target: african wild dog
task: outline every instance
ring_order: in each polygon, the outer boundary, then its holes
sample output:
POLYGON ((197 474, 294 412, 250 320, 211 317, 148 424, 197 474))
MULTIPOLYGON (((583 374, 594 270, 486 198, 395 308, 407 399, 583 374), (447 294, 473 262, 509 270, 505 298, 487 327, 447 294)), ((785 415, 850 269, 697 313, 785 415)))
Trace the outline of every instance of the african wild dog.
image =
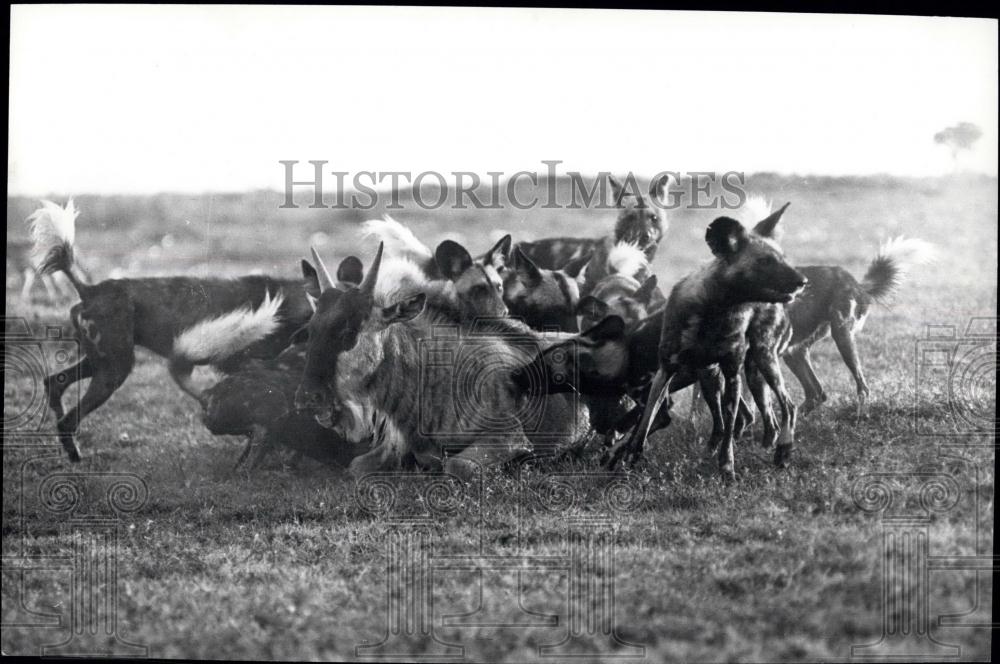
POLYGON ((581 316, 580 329, 588 329, 609 315, 619 315, 627 325, 646 317, 649 312, 664 305, 666 299, 657 284, 657 277, 653 274, 644 255, 635 244, 621 242, 615 245, 608 258, 608 275, 592 286, 590 293, 580 299, 577 313, 581 316))
MULTIPOLYGON (((384 244, 387 257, 395 259, 382 267, 392 270, 408 270, 408 266, 399 259, 413 261, 428 279, 439 283, 430 296, 433 301, 435 296, 446 298, 451 305, 458 306, 465 318, 506 316, 508 312, 503 299, 503 272, 509 259, 511 236, 506 235, 478 260, 474 260, 469 252, 460 244, 452 240, 443 240, 433 252, 402 224, 385 214, 383 220, 369 220, 362 225, 362 234, 366 237, 375 237, 384 244)), ((398 280, 395 276, 383 273, 383 277, 393 284, 398 280)))
POLYGON ((931 244, 918 239, 900 237, 883 243, 860 283, 844 268, 833 266, 806 266, 796 268, 810 280, 804 291, 788 308, 793 334, 784 359, 803 387, 805 399, 801 407, 802 414, 806 414, 827 400, 827 396, 812 367, 809 351, 813 344, 830 334, 855 381, 858 399, 858 415, 862 412, 869 388, 863 374, 854 336, 860 332, 873 303, 884 302, 901 284, 910 265, 922 264, 932 259, 934 251, 931 244))
POLYGON ((297 407, 315 409, 320 420, 338 426, 349 440, 360 440, 376 414, 384 415, 379 446, 350 464, 355 475, 384 467, 389 461, 411 457, 423 468, 440 468, 445 450, 459 450, 444 462, 444 469, 465 475, 471 470, 470 463, 488 463, 504 461, 532 450, 524 422, 517 417, 522 398, 511 381, 510 372, 524 361, 525 351, 491 328, 479 333, 462 326, 458 311, 430 301, 422 290, 427 284, 401 284, 381 280, 382 244, 361 286, 336 293, 327 287, 321 294, 315 314, 309 325, 310 342, 301 383, 296 395, 297 407), (462 335, 433 336, 435 327, 464 329, 462 335), (439 365, 427 359, 450 357, 439 365))
POLYGON ((511 269, 505 273, 503 295, 512 316, 520 319, 532 329, 574 332, 578 330, 577 316, 584 269, 592 259, 590 254, 573 259, 558 269, 547 269, 536 266, 521 250, 520 246, 514 246, 511 269))
MULTIPOLYGON (((658 346, 658 365, 641 418, 628 440, 614 451, 609 461, 612 467, 627 454, 633 462, 640 457, 652 424, 670 392, 698 378, 708 403, 712 404, 713 422, 718 417, 722 427, 718 448, 719 465, 724 477, 734 478, 733 438, 741 396, 741 373, 747 353, 747 331, 754 312, 754 303, 789 303, 806 284, 806 278, 787 263, 779 247, 769 236, 786 206, 750 230, 730 217, 719 217, 710 224, 706 233, 706 241, 715 256, 714 260, 680 280, 672 289, 663 313, 662 331, 658 346), (716 372, 722 373, 716 380, 711 378, 716 372)), ((781 436, 774 459, 780 463, 787 462, 793 443, 789 436, 781 436)))
POLYGON ((78 213, 70 200, 64 208, 47 201, 28 218, 37 254, 42 257, 38 273, 64 272, 82 300, 71 308, 71 317, 83 350, 83 358, 75 365, 44 380, 49 405, 55 415, 60 440, 71 460, 79 461, 80 453, 73 436, 83 418, 104 403, 123 383, 133 369, 136 344, 169 359, 170 374, 183 390, 196 397, 190 376, 195 365, 211 364, 229 371, 247 356, 275 356, 312 314, 304 288, 318 289, 314 274, 305 274, 305 281, 257 276, 248 276, 235 279, 203 279, 183 277, 112 279, 91 285, 84 282, 76 272, 74 262, 75 219, 78 213), (60 399, 70 383, 87 378, 92 379, 78 406, 65 413, 60 399))
POLYGON ((516 249, 512 252, 511 235, 505 235, 487 252, 475 261, 462 246, 451 240, 444 240, 433 253, 405 226, 387 216, 382 219, 365 222, 362 228, 364 235, 376 237, 384 243, 389 256, 406 258, 415 262, 429 279, 451 281, 445 294, 460 307, 465 319, 511 315, 522 320, 530 327, 540 330, 576 331, 576 308, 578 304, 582 270, 589 260, 589 255, 573 259, 559 269, 540 269, 516 249))
MULTIPOLYGON (((367 446, 354 445, 316 422, 312 412, 297 410, 294 406, 294 397, 304 369, 307 337, 301 332, 290 346, 275 358, 266 360, 252 360, 199 395, 203 422, 213 435, 238 435, 247 437, 245 449, 236 462, 234 470, 254 451, 249 468, 254 469, 272 449, 281 446, 294 450, 298 456, 305 455, 328 465, 344 467, 367 446)), ((362 262, 352 256, 343 260, 338 270, 336 288, 344 288, 362 283, 362 262)), ((330 276, 321 268, 318 277, 319 285, 330 283, 330 276)))
POLYGON ((590 288, 607 275, 607 259, 613 247, 620 242, 632 243, 645 253, 647 261, 652 261, 667 227, 663 197, 671 176, 664 174, 651 183, 648 191, 649 201, 637 190, 627 190, 613 177, 607 177, 612 189, 614 204, 619 210, 613 235, 597 238, 550 238, 517 243, 524 255, 540 268, 552 269, 589 254, 593 257, 586 270, 582 295, 588 294, 590 288))

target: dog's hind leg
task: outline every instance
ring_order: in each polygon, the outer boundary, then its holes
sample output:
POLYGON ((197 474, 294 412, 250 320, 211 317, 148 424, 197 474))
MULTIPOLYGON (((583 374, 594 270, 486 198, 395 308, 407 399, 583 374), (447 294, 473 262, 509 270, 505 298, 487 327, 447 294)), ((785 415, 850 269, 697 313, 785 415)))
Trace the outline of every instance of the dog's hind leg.
POLYGON ((80 461, 80 453, 73 436, 83 418, 103 404, 125 381, 134 366, 133 309, 132 303, 124 293, 111 291, 96 296, 86 306, 74 307, 72 314, 84 353, 85 359, 78 365, 91 379, 86 391, 77 406, 59 418, 56 425, 60 440, 71 461, 80 461))
POLYGON ((859 418, 863 415, 865 404, 870 391, 862 370, 860 361, 855 343, 853 327, 849 322, 845 321, 831 326, 831 334, 844 361, 851 373, 856 383, 857 397, 858 401, 857 412, 859 418))
POLYGON ((722 408, 722 396, 724 388, 724 380, 717 367, 699 371, 698 380, 703 398, 708 407, 712 420, 712 431, 706 443, 706 450, 710 455, 714 455, 725 434, 724 414, 722 408))
POLYGON ((44 387, 47 395, 49 406, 58 421, 64 414, 62 399, 63 394, 68 387, 77 381, 93 377, 93 365, 88 357, 84 356, 77 364, 47 377, 44 382, 44 387))
POLYGON ((21 299, 28 302, 30 299, 31 290, 34 284, 36 278, 36 274, 35 270, 31 268, 27 268, 22 272, 23 282, 21 293, 21 299))

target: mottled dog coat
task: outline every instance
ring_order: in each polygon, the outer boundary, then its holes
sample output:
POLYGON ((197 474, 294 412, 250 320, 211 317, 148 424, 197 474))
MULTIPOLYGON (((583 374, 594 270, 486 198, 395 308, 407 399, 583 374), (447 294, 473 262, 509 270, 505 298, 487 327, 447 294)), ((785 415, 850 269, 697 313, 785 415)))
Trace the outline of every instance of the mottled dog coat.
POLYGON ((70 312, 83 352, 83 358, 74 366, 46 378, 45 385, 50 407, 56 416, 60 441, 72 461, 80 460, 80 452, 73 437, 81 419, 104 403, 123 383, 133 369, 136 344, 169 359, 170 373, 181 388, 197 397, 190 380, 194 365, 211 364, 230 371, 248 356, 273 357, 289 344, 292 336, 312 315, 305 293, 306 287, 317 289, 313 275, 306 274, 306 281, 250 276, 234 279, 202 279, 186 277, 111 279, 90 286, 75 273, 74 256, 75 221, 77 213, 71 201, 63 208, 46 201, 29 219, 42 274, 60 271, 70 280, 82 300, 70 312), (65 413, 60 399, 69 384, 87 378, 92 379, 78 406, 65 413))
POLYGON ((809 280, 809 284, 798 298, 788 307, 793 333, 790 346, 783 357, 806 392, 801 412, 807 413, 827 400, 827 396, 813 368, 809 354, 810 346, 830 334, 856 383, 859 415, 870 390, 863 373, 855 339, 862 329, 873 303, 885 301, 900 286, 910 265, 925 263, 933 258, 933 246, 921 240, 898 238, 883 244, 869 266, 860 284, 845 268, 831 266, 807 266, 798 268, 809 280))

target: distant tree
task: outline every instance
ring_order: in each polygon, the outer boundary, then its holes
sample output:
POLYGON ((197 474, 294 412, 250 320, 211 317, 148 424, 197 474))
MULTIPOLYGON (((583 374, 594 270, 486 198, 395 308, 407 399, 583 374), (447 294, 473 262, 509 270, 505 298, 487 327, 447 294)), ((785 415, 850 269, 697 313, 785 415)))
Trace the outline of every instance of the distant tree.
POLYGON ((976 124, 968 122, 961 122, 954 126, 948 127, 934 135, 934 142, 946 146, 950 151, 953 162, 957 168, 958 155, 963 151, 970 150, 974 144, 982 135, 982 130, 976 124))

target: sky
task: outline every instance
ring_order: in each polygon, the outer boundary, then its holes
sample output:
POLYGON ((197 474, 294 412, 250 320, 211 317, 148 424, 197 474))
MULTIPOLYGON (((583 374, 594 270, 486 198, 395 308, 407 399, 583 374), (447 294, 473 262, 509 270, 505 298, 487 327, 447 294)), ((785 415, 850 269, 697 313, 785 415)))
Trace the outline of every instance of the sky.
POLYGON ((654 173, 662 170, 853 174, 937 175, 955 170, 949 151, 931 140, 936 132, 962 121, 977 123, 985 133, 958 168, 997 174, 997 21, 981 19, 619 10, 338 7, 34 5, 11 9, 8 185, 11 193, 24 195, 230 191, 284 187, 284 168, 278 160, 327 160, 329 171, 545 171, 542 160, 561 160, 560 171, 654 173))

